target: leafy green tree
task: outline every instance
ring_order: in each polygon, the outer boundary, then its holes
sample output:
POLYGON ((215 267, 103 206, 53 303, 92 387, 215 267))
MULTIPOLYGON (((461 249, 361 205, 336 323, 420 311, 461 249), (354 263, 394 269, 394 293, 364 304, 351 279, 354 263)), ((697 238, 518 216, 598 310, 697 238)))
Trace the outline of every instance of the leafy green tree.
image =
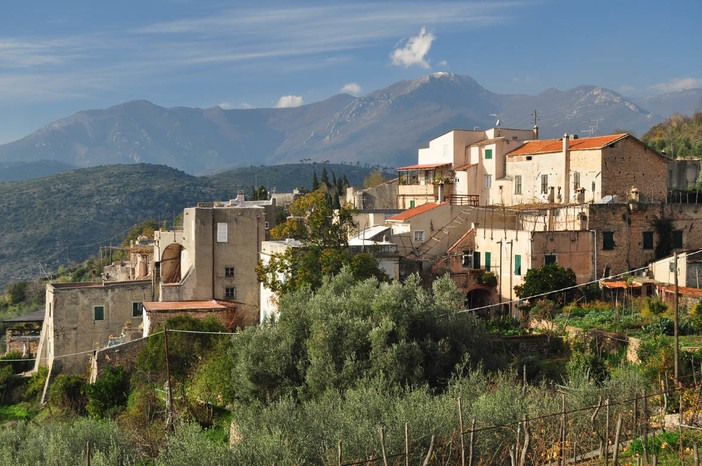
POLYGON ((148 219, 131 228, 127 234, 122 242, 123 247, 129 246, 131 241, 136 241, 140 235, 144 235, 150 238, 153 238, 154 231, 158 230, 161 226, 156 220, 152 219, 148 219))
MULTIPOLYGON (((556 264, 548 264, 536 269, 529 269, 524 278, 524 283, 514 288, 516 294, 519 298, 524 299, 561 289, 575 286, 576 282, 576 276, 573 270, 564 268, 556 264)), ((558 301, 563 305, 563 293, 556 293, 543 297, 558 301)), ((572 294, 572 289, 566 293, 566 301, 572 294)), ((540 296, 537 299, 543 298, 540 296)))
POLYGON ((386 178, 380 170, 376 170, 371 172, 368 176, 364 178, 364 182, 363 184, 365 188, 369 188, 377 186, 385 182, 386 178))
POLYGON ((126 405, 130 389, 129 376, 121 365, 114 367, 109 367, 105 368, 103 375, 93 383, 85 386, 85 392, 88 398, 86 409, 89 414, 97 418, 112 417, 124 408, 126 405))
POLYGON ((486 355, 484 335, 471 313, 456 313, 462 308, 463 296, 449 277, 443 277, 436 281, 430 294, 421 288, 417 275, 404 282, 381 283, 376 278, 358 282, 347 267, 333 277, 326 277, 316 292, 307 287, 282 296, 279 307, 280 316, 277 322, 245 329, 232 343, 230 354, 233 360, 232 389, 240 400, 275 400, 287 396, 305 399, 316 398, 329 389, 345 389, 355 386, 368 378, 380 377, 392 386, 427 383, 433 386, 443 386, 468 353, 476 363, 486 355))
POLYGON ((85 390, 87 382, 85 378, 77 375, 72 375, 60 374, 52 384, 49 390, 49 402, 53 405, 61 408, 68 409, 74 413, 79 414, 84 414, 87 401, 85 390))

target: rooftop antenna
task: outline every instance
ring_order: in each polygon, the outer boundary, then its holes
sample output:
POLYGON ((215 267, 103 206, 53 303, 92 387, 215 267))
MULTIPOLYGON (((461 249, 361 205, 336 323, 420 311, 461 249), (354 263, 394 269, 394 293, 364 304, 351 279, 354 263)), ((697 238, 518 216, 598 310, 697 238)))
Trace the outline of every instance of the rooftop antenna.
POLYGON ((535 128, 540 120, 538 117, 537 112, 537 111, 538 110, 534 109, 531 114, 532 118, 533 116, 533 125, 535 128))
POLYGON ((495 127, 499 127, 501 123, 502 115, 502 113, 494 113, 489 115, 497 118, 496 124, 495 122, 495 127))

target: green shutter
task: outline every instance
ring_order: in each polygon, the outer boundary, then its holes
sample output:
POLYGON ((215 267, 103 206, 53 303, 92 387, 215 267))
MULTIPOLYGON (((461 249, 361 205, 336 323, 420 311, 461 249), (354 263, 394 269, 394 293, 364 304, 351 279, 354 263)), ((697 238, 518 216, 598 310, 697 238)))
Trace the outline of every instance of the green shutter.
POLYGON ((490 252, 486 252, 485 255, 485 265, 484 269, 487 271, 490 271, 491 263, 491 254, 490 252))
POLYGON ((547 255, 549 254, 545 255, 545 259, 544 264, 547 265, 555 264, 557 263, 555 255, 547 255))
POLYGON ((514 274, 517 275, 521 275, 521 255, 515 255, 514 262, 515 267, 514 270, 514 274))
POLYGON ((492 149, 485 149, 485 159, 492 159, 492 149))
POLYGON ((415 206, 415 202, 414 200, 410 200, 410 208, 414 208, 415 206))
POLYGON ((480 260, 480 253, 479 251, 475 251, 474 254, 473 267, 474 269, 478 269, 482 268, 480 266, 481 263, 480 260))
POLYGON ((94 309, 94 320, 96 321, 100 320, 104 320, 104 306, 95 306, 94 309))

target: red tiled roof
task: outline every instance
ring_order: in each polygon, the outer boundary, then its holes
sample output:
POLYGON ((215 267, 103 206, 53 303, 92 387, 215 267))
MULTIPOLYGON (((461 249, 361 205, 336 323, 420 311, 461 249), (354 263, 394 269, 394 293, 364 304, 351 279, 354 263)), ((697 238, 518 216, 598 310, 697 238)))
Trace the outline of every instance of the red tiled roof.
POLYGON ((607 288, 614 289, 622 288, 622 289, 631 287, 632 288, 639 288, 643 285, 639 283, 635 283, 629 284, 625 281, 609 281, 607 282, 602 282, 602 285, 607 288))
MULTIPOLYGON (((557 152, 561 151, 563 147, 563 143, 562 139, 553 139, 549 140, 540 140, 527 142, 522 146, 507 154, 509 156, 553 152, 557 152)), ((586 138, 572 139, 569 140, 569 150, 596 149, 602 148, 611 143, 628 136, 627 132, 619 134, 586 138)))
POLYGON ((452 163, 448 163, 426 164, 420 164, 403 167, 398 168, 398 171, 409 170, 415 170, 428 169, 452 165, 452 163))
POLYGON ((143 305, 145 310, 150 311, 178 311, 201 310, 224 310, 236 307, 236 304, 231 302, 215 300, 207 300, 203 301, 188 301, 166 302, 144 302, 143 305))
POLYGON ((417 207, 411 208, 399 214, 394 216, 387 219, 387 221, 403 221, 418 215, 426 212, 443 205, 447 204, 446 202, 438 204, 433 202, 428 202, 417 207))
MULTIPOLYGON (((687 287, 678 286, 678 294, 682 295, 702 297, 702 289, 687 287)), ((664 288, 666 292, 674 293, 675 291, 674 286, 666 286, 664 288)))
POLYGON ((455 168, 454 171, 463 171, 471 167, 479 165, 476 163, 472 163, 474 164, 468 164, 455 168))

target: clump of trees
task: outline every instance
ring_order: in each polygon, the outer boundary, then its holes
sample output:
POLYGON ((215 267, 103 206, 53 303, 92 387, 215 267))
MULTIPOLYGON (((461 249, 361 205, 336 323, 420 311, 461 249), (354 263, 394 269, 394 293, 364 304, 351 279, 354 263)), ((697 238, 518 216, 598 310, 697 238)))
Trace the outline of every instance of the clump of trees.
POLYGON ((300 197, 290 207, 291 217, 271 230, 271 239, 293 238, 301 241, 304 246, 297 248, 288 248, 286 252, 274 255, 266 262, 260 261, 256 270, 258 278, 265 286, 278 294, 299 289, 306 285, 315 289, 320 286, 324 276, 337 274, 344 266, 348 266, 356 279, 361 280, 372 277, 385 280, 385 275, 379 268, 377 261, 367 253, 352 255, 346 246, 349 231, 356 225, 352 216, 353 210, 347 207, 343 207, 335 211, 327 201, 326 195, 319 190, 300 197))
POLYGON ((573 270, 569 268, 567 269, 555 263, 541 266, 542 267, 534 269, 529 269, 525 275, 523 284, 514 287, 515 292, 518 297, 522 299, 526 299, 536 295, 538 299, 549 299, 557 302, 563 306, 572 296, 574 292, 572 289, 556 293, 551 292, 576 286, 576 276, 573 270))

